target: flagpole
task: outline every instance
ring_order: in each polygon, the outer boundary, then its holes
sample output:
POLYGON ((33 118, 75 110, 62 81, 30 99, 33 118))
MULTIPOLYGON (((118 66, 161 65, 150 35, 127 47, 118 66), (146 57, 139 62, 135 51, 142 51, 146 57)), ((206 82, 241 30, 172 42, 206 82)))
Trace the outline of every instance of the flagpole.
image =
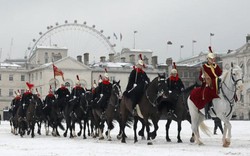
POLYGON ((52 65, 54 76, 54 86, 55 84, 54 93, 56 89, 56 82, 55 75, 54 64, 52 60, 52 65))

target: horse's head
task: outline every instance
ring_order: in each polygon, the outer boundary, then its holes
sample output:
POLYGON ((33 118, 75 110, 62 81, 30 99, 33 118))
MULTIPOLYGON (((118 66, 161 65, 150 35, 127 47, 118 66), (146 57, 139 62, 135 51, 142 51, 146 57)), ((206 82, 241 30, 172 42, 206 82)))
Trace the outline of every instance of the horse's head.
POLYGON ((120 83, 120 79, 117 83, 114 79, 113 81, 112 88, 112 92, 116 95, 118 99, 121 99, 122 97, 122 93, 120 83))
POLYGON ((240 98, 239 93, 240 95, 243 90, 243 72, 241 67, 235 64, 231 63, 231 78, 236 88, 236 92, 238 99, 240 98))
POLYGON ((160 95, 164 98, 167 98, 168 94, 168 90, 167 83, 165 75, 165 73, 159 74, 158 72, 158 95, 160 95))

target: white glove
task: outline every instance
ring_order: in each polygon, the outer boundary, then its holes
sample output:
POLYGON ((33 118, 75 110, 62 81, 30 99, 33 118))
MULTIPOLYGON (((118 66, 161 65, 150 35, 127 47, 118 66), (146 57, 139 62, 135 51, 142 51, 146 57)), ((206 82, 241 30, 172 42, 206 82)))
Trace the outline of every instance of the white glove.
POLYGON ((172 93, 171 89, 170 91, 169 89, 169 93, 172 93))
POLYGON ((184 88, 181 88, 181 91, 184 91, 184 88))
POLYGON ((84 95, 84 93, 81 94, 84 95))
POLYGON ((73 96, 74 100, 76 97, 77 96, 73 96))
POLYGON ((138 84, 134 84, 133 87, 135 88, 137 85, 138 84))
POLYGON ((66 97, 69 97, 69 95, 66 95, 66 97))
POLYGON ((23 108, 25 105, 25 103, 23 103, 23 108))
POLYGON ((100 97, 103 97, 103 94, 100 94, 100 97))

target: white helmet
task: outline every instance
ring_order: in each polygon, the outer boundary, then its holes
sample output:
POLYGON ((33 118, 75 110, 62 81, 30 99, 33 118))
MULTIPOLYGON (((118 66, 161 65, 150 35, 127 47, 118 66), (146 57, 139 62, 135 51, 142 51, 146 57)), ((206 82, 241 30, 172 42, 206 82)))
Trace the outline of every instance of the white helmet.
POLYGON ((104 73, 104 77, 109 78, 108 73, 104 73))
POLYGON ((143 60, 139 59, 138 62, 139 65, 143 66, 144 63, 143 60))
POLYGON ((207 54, 207 58, 211 58, 211 59, 215 58, 215 54, 210 52, 207 54))
POLYGON ((176 69, 172 69, 171 72, 173 74, 177 74, 177 70, 176 69))

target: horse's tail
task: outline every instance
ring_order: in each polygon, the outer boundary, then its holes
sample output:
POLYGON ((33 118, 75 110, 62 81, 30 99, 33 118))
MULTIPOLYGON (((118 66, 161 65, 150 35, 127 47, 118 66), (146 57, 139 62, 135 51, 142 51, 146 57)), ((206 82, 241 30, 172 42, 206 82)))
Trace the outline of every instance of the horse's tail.
POLYGON ((211 132, 209 129, 209 128, 203 121, 199 124, 201 125, 199 126, 202 132, 208 136, 210 137, 212 133, 211 132))
POLYGON ((126 121, 126 126, 130 128, 131 128, 131 127, 133 123, 133 117, 132 116, 127 118, 129 119, 126 121))

